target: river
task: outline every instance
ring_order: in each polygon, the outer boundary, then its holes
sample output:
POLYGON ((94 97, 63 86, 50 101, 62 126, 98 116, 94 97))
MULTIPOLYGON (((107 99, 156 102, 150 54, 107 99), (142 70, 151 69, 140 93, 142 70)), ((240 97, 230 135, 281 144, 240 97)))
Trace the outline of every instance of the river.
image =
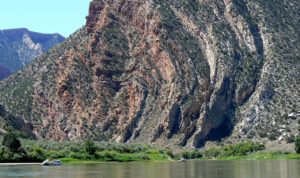
POLYGON ((66 178, 64 177, 77 178, 91 178, 95 177, 100 178, 300 178, 300 160, 247 160, 219 161, 201 160, 199 161, 175 162, 141 162, 119 163, 72 164, 64 164, 58 167, 43 167, 39 165, 0 165, 0 178, 11 177, 59 177, 66 178))

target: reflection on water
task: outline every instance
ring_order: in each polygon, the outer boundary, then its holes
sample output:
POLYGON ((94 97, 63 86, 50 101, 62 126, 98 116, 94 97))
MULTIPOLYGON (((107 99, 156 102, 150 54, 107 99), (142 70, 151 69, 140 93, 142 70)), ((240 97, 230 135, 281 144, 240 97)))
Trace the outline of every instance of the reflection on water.
POLYGON ((188 161, 184 163, 178 162, 142 162, 120 163, 81 164, 65 164, 59 167, 43 167, 38 165, 16 166, 0 166, 0 177, 55 177, 90 178, 94 177, 103 178, 300 178, 300 160, 273 160, 251 161, 243 160, 241 161, 188 161))

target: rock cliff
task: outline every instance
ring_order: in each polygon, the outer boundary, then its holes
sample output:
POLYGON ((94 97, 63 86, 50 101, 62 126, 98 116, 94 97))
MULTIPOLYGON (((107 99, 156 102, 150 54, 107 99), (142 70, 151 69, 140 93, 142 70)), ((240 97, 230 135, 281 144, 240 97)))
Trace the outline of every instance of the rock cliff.
POLYGON ((0 87, 1 104, 10 113, 32 125, 32 131, 39 139, 66 140, 88 139, 124 142, 131 141, 171 146, 202 147, 209 140, 224 140, 224 142, 235 142, 249 139, 287 144, 283 138, 299 134, 297 121, 286 117, 289 113, 299 111, 299 72, 300 66, 299 19, 300 5, 298 1, 224 0, 96 0, 91 2, 86 24, 62 43, 41 56, 22 71, 1 82, 0 87))

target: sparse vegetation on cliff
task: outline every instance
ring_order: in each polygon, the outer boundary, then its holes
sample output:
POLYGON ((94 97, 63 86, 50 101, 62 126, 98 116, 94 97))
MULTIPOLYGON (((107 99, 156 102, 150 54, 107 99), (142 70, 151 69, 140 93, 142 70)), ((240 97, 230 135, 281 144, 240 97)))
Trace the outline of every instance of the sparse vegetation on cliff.
MULTIPOLYGON (((222 1, 166 0, 129 1, 124 0, 92 0, 86 24, 62 43, 43 54, 21 71, 0 83, 0 132, 5 133, 11 127, 16 130, 26 130, 31 137, 60 141, 67 140, 84 140, 150 143, 156 145, 174 147, 191 147, 198 148, 204 146, 205 142, 224 139, 224 143, 235 143, 250 140, 262 142, 271 142, 289 147, 293 144, 293 138, 299 131, 297 117, 289 117, 290 113, 299 112, 298 97, 300 93, 299 86, 299 16, 300 6, 298 1, 262 0, 226 0, 222 1)), ((74 153, 61 152, 74 157, 89 157, 88 152, 70 151, 74 153)), ((195 157, 185 153, 186 157, 195 157)), ((212 152, 213 157, 218 152, 212 152)))

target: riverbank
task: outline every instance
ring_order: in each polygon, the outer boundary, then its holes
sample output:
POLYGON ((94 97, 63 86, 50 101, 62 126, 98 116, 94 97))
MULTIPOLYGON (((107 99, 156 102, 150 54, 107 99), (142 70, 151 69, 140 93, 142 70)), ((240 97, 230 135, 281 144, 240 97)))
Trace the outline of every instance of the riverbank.
POLYGON ((60 158, 60 160, 64 163, 92 163, 111 162, 124 162, 143 161, 173 161, 176 159, 173 159, 169 156, 165 154, 150 154, 140 153, 136 153, 128 154, 130 153, 125 154, 119 153, 114 153, 110 155, 105 155, 104 157, 100 158, 97 159, 98 156, 94 156, 97 158, 95 159, 84 159, 64 158, 60 158))
POLYGON ((53 159, 59 159, 64 163, 83 163, 106 162, 120 162, 143 161, 176 161, 182 158, 188 160, 192 160, 196 159, 201 160, 251 160, 274 159, 300 159, 300 155, 284 151, 265 151, 265 144, 258 144, 250 141, 229 145, 214 147, 204 150, 197 149, 191 150, 177 150, 175 154, 170 148, 156 148, 149 145, 145 145, 134 143, 116 143, 87 141, 83 142, 57 142, 33 140, 28 140, 22 139, 17 148, 6 146, 0 146, 0 162, 9 163, 13 162, 18 163, 22 163, 41 162, 51 157, 53 159))
MULTIPOLYGON (((264 152, 260 152, 251 154, 244 156, 227 156, 222 157, 210 158, 203 157, 198 159, 187 159, 190 160, 270 160, 274 159, 281 160, 300 159, 300 154, 288 154, 278 153, 279 151, 274 152, 270 152, 262 151, 264 152)), ((101 160, 83 160, 68 158, 63 158, 61 159, 63 163, 91 163, 110 162, 122 162, 141 161, 179 161, 179 157, 173 158, 163 156, 159 155, 156 155, 151 158, 146 160, 136 160, 124 159, 117 161, 99 159, 101 160)))
MULTIPOLYGON (((61 163, 70 164, 87 164, 98 163, 129 162, 162 162, 175 161, 179 161, 179 157, 177 155, 173 158, 167 155, 159 154, 148 154, 146 159, 139 158, 134 154, 119 154, 119 155, 112 158, 99 159, 83 160, 71 158, 57 158, 63 162, 61 163)), ((275 160, 283 160, 300 159, 300 154, 286 153, 285 154, 280 152, 281 151, 262 151, 260 152, 254 153, 244 156, 225 156, 221 157, 209 158, 204 157, 197 159, 187 159, 190 160, 212 160, 210 161, 219 160, 275 160)), ((0 166, 8 166, 29 165, 39 165, 42 163, 28 163, 25 162, 21 163, 0 163, 0 166)))
MULTIPOLYGON (((290 153, 286 154, 282 153, 279 151, 274 151, 270 152, 266 151, 262 151, 262 152, 253 153, 245 156, 230 156, 218 157, 210 159, 207 158, 206 160, 269 160, 274 159, 283 160, 296 159, 300 159, 300 154, 296 154, 290 153)), ((206 158, 201 158, 204 159, 206 158)))
MULTIPOLYGON (((109 155, 106 157, 99 159, 85 159, 65 158, 57 158, 57 159, 62 161, 62 163, 98 163, 117 162, 131 162, 136 161, 134 162, 141 161, 139 162, 144 161, 142 162, 149 161, 155 162, 170 161, 174 161, 177 159, 173 159, 169 156, 165 154, 143 154, 141 157, 141 154, 134 154, 136 153, 130 154, 126 154, 114 153, 113 155, 109 155)), ((31 163, 21 162, 19 163, 0 163, 0 166, 5 166, 24 165, 38 165, 42 163, 31 163)))

